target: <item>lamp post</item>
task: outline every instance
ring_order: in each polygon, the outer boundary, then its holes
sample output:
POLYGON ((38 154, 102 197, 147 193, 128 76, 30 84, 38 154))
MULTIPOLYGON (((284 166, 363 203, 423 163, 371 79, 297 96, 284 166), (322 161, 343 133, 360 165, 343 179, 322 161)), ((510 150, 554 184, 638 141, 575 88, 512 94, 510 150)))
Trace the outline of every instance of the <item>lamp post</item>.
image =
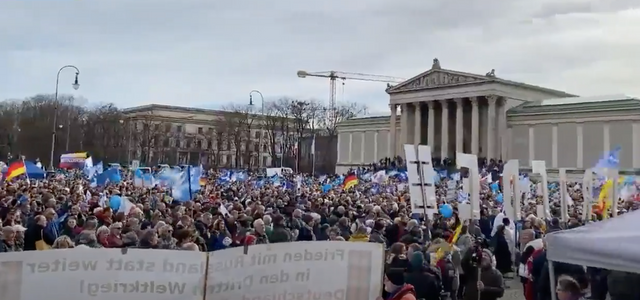
POLYGON ((263 130, 264 124, 264 98, 261 92, 257 90, 252 90, 249 94, 249 101, 250 99, 249 105, 253 106, 254 104, 253 103, 252 94, 255 93, 259 94, 261 98, 261 109, 260 128, 259 141, 258 145, 259 149, 258 150, 258 167, 262 167, 262 159, 261 154, 262 148, 262 144, 264 129, 263 130))
POLYGON ((52 136, 50 158, 50 162, 49 166, 50 170, 53 170, 53 165, 55 148, 56 132, 57 123, 58 105, 58 101, 59 79, 61 71, 67 68, 72 68, 76 70, 75 79, 72 85, 73 89, 77 91, 79 87, 78 78, 80 72, 78 68, 72 65, 66 65, 59 69, 57 73, 55 94, 54 113, 53 123, 52 130, 52 136))

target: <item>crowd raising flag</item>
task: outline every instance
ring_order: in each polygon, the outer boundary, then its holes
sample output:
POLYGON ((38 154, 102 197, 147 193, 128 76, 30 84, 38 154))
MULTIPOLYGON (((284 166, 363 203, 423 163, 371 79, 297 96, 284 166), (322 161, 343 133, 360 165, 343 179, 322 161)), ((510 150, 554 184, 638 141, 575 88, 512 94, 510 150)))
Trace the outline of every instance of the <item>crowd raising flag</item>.
POLYGON ((353 174, 346 177, 345 178, 343 182, 343 189, 346 190, 358 184, 358 179, 356 175, 353 174))
POLYGON ((8 181, 15 177, 20 176, 18 175, 26 174, 26 167, 23 161, 19 161, 12 163, 7 170, 6 175, 6 181, 8 181))

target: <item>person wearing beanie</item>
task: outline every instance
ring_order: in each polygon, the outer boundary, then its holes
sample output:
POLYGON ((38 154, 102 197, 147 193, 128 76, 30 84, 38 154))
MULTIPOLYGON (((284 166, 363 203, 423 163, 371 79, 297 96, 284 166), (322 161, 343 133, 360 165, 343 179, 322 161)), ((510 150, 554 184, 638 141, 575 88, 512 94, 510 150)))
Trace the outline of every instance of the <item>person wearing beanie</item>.
POLYGON ((384 289, 387 295, 383 300, 416 300, 416 296, 414 287, 410 284, 405 283, 405 279, 404 270, 394 268, 390 268, 385 271, 384 282, 384 289))
POLYGON ((415 297, 418 299, 438 299, 440 296, 441 289, 438 278, 430 272, 429 267, 426 263, 424 254, 419 251, 411 252, 409 259, 410 265, 410 270, 405 273, 405 283, 413 286, 415 291, 415 297))
POLYGON ((501 298, 504 294, 504 282, 502 274, 494 268, 495 262, 492 252, 488 249, 483 249, 481 253, 480 265, 478 266, 471 264, 471 259, 474 254, 474 251, 468 251, 462 259, 462 266, 467 277, 467 281, 465 285, 465 290, 463 300, 475 300, 479 299, 484 300, 495 300, 501 298))

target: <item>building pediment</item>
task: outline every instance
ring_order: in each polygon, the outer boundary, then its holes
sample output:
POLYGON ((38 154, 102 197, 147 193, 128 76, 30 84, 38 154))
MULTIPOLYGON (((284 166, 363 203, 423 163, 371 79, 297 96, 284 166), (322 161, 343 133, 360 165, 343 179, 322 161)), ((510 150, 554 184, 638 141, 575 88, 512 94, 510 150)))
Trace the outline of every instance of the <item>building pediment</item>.
POLYGON ((465 73, 442 69, 431 69, 398 85, 390 87, 385 91, 389 94, 411 91, 431 89, 453 87, 462 85, 482 83, 494 81, 495 77, 485 76, 473 74, 465 73))

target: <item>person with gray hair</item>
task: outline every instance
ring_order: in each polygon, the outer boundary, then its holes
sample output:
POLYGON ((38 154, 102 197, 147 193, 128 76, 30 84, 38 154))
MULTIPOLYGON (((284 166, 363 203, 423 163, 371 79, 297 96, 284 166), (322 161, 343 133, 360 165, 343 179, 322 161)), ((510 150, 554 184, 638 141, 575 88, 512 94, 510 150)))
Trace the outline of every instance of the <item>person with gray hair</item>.
POLYGON ((89 217, 85 222, 84 226, 84 230, 89 231, 93 231, 97 229, 98 227, 98 220, 94 217, 89 217))
POLYGON ((191 242, 189 242, 182 245, 181 250, 192 251, 199 251, 199 247, 195 243, 191 242))
POLYGON ((97 236, 94 232, 86 230, 85 230, 81 232, 76 236, 76 244, 79 245, 85 245, 91 248, 104 248, 98 242, 97 236))

